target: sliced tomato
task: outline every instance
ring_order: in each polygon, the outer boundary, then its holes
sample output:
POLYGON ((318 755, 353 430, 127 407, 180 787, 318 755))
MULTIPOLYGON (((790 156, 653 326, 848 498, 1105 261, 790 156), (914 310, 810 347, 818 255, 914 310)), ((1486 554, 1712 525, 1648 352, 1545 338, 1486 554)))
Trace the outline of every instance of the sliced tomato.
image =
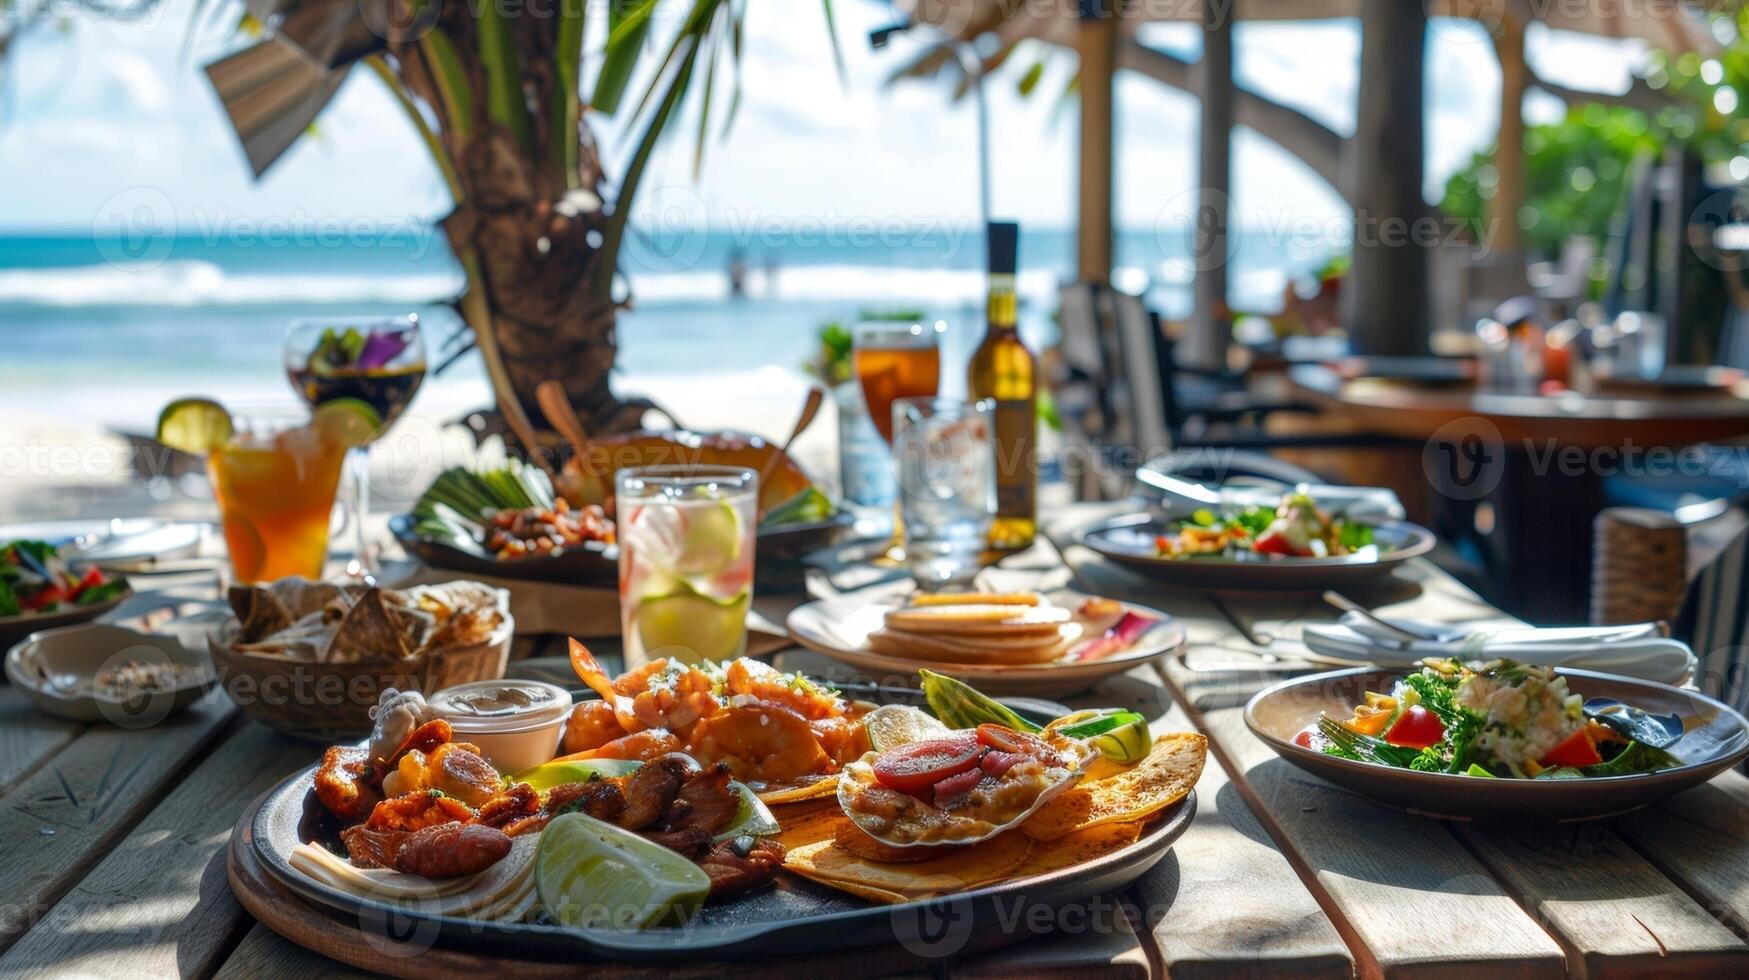
POLYGON ((1391 745, 1421 749, 1437 744, 1443 737, 1445 730, 1443 724, 1437 715, 1421 705, 1412 705, 1405 710, 1385 734, 1385 741, 1391 745))
POLYGON ((976 730, 976 740, 991 748, 1002 752, 1033 756, 1037 758, 1048 758, 1055 754, 1049 744, 1033 735, 991 723, 979 724, 976 730))
POLYGON ((933 787, 935 799, 939 801, 961 795, 968 792, 977 785, 983 774, 980 768, 974 767, 965 771, 947 777, 935 783, 933 787))
POLYGON ((44 587, 36 592, 21 599, 20 604, 24 609, 32 611, 39 611, 50 608, 69 599, 69 593, 63 586, 50 584, 44 587))
POLYGON ((977 768, 985 747, 971 732, 949 738, 908 744, 886 751, 874 761, 873 768, 877 780, 886 787, 913 795, 923 794, 946 777, 977 768))
POLYGON ((1312 746, 1313 728, 1308 728, 1299 732, 1293 739, 1293 743, 1301 747, 1310 749, 1312 746))
POLYGON ((1539 762, 1545 767, 1564 766, 1583 767, 1602 763, 1602 758, 1586 728, 1582 727, 1550 750, 1539 762))

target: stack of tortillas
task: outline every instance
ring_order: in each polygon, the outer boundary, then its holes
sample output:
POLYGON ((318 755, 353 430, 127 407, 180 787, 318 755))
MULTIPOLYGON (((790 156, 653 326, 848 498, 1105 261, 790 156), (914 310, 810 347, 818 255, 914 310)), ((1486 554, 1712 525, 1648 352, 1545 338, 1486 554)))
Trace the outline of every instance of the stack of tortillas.
POLYGON ((538 833, 515 838, 510 853, 484 871, 474 875, 445 879, 430 879, 385 868, 361 869, 317 844, 302 843, 290 853, 289 862, 294 868, 320 883, 358 898, 394 904, 423 914, 462 917, 486 921, 514 922, 524 920, 536 903, 533 870, 538 833))
POLYGON ((906 605, 885 613, 884 626, 870 633, 867 645, 877 653, 908 659, 975 664, 1040 664, 1058 659, 1082 635, 1083 627, 1074 621, 1070 610, 1052 605, 1037 593, 986 594, 984 593, 917 595, 906 605))

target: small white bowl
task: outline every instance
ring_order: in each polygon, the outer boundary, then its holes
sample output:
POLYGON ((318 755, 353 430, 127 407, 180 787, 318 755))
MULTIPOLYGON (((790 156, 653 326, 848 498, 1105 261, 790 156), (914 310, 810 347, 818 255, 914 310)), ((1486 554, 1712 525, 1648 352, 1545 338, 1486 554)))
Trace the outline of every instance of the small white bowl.
POLYGON ((473 682, 440 690, 426 699, 438 717, 449 721, 456 740, 476 744, 495 768, 506 773, 515 773, 544 764, 555 756, 560 737, 572 710, 572 696, 562 687, 538 681, 506 678, 473 682))
POLYGON ((4 673, 13 684, 27 692, 43 712, 82 722, 108 722, 126 728, 147 727, 190 705, 217 682, 210 660, 203 652, 190 649, 171 637, 151 635, 112 625, 89 623, 37 631, 7 653, 4 673), (130 662, 171 663, 204 668, 198 675, 190 676, 171 689, 120 698, 94 693, 91 683, 100 671, 130 662))

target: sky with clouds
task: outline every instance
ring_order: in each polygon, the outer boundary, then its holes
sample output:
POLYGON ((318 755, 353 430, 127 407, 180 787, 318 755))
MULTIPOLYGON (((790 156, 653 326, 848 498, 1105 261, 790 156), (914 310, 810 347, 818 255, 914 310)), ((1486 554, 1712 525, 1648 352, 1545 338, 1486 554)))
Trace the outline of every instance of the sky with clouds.
MULTIPOLYGON (((222 25, 190 28, 193 0, 167 0, 139 21, 74 20, 33 31, 18 41, 0 87, 0 182, 10 189, 0 229, 86 229, 110 197, 134 187, 159 188, 174 202, 183 225, 224 215, 315 220, 343 217, 395 222, 441 216, 448 203, 440 181, 396 103, 372 75, 355 71, 320 120, 316 137, 303 139, 262 181, 254 182, 199 66, 239 44, 222 25)), ((876 52, 866 42, 868 30, 891 22, 891 8, 868 0, 837 5, 850 84, 839 84, 816 3, 787 0, 749 5, 742 108, 728 140, 711 142, 701 180, 693 181, 690 127, 684 126, 659 157, 645 187, 683 189, 711 223, 808 216, 962 222, 977 214, 975 117, 969 100, 951 104, 946 81, 883 86, 883 78, 916 48, 905 37, 876 52)), ((1032 99, 1019 97, 1016 82, 1031 58, 1015 58, 987 83, 996 148, 992 194, 994 211, 1037 226, 1069 227, 1073 214, 1073 110, 1056 99, 1073 69, 1073 55, 1057 53, 1032 99)), ((1352 23, 1242 24, 1236 34, 1240 84, 1301 109, 1345 134, 1353 125, 1360 39, 1352 23)), ((1121 225, 1144 226, 1193 183, 1197 109, 1193 98, 1141 77, 1120 76, 1117 208, 1121 225)), ((1499 71, 1486 37, 1471 25, 1436 21, 1430 42, 1427 83, 1429 192, 1490 139, 1498 114, 1499 71)), ((1241 130, 1235 151, 1235 199, 1239 217, 1287 212, 1317 220, 1342 220, 1344 210, 1331 188, 1271 142, 1241 130)), ((1623 89, 1639 51, 1630 44, 1533 31, 1529 56, 1544 75, 1584 88, 1623 89)), ((1146 29, 1148 43, 1195 58, 1194 30, 1157 24, 1146 29)), ((624 158, 627 144, 611 120, 600 127, 609 162, 624 158)), ((1533 118, 1560 112, 1560 104, 1545 98, 1528 106, 1533 118)))

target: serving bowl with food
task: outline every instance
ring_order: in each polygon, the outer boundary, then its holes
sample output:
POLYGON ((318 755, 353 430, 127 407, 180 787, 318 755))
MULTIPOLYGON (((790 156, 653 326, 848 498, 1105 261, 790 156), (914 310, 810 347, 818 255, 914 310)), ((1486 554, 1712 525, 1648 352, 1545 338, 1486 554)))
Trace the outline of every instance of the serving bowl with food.
POLYGON ((1389 573, 1396 565, 1429 552, 1436 542, 1431 531, 1408 522, 1351 518, 1325 508, 1303 488, 1284 494, 1276 504, 1253 504, 1221 510, 1202 508, 1183 513, 1127 515, 1100 522, 1079 532, 1077 542, 1116 563, 1162 581, 1217 588, 1301 589, 1330 586, 1389 573))
POLYGON ((1046 593, 894 593, 875 599, 852 595, 809 603, 792 610, 786 625, 796 642, 834 659, 876 674, 914 674, 921 669, 934 669, 998 692, 1056 695, 1084 690, 1100 679, 1168 653, 1184 643, 1184 629, 1167 614, 1140 605, 1063 590, 1046 593))
POLYGON ((460 684, 503 677, 514 627, 505 590, 465 581, 396 590, 364 585, 343 585, 289 578, 264 585, 231 587, 228 597, 233 614, 213 625, 207 642, 223 688, 248 716, 286 734, 317 739, 355 737, 372 729, 370 711, 378 693, 388 689, 434 691, 460 684))
POLYGON ((0 544, 0 652, 34 632, 93 620, 120 605, 132 594, 125 578, 90 564, 76 564, 65 559, 61 547, 44 540, 19 539, 0 544))
POLYGON ((1749 756, 1749 719, 1701 693, 1640 679, 1497 660, 1470 663, 1432 658, 1411 671, 1356 668, 1294 679, 1261 691, 1245 706, 1249 728, 1291 763, 1382 801, 1427 814, 1450 817, 1529 821, 1592 819, 1629 811, 1703 782, 1749 756))
MULTIPOLYGON (((700 668, 665 664, 609 678, 586 648, 575 645, 572 659, 585 686, 601 697, 574 704, 553 759, 529 768, 456 728, 442 706, 452 693, 384 692, 365 742, 330 746, 317 764, 285 781, 243 816, 231 845, 232 886, 246 907, 271 923, 282 893, 349 916, 395 915, 432 928, 437 942, 529 955, 665 959, 798 952, 891 942, 894 907, 952 896, 993 939, 1001 902, 1063 902, 1125 885, 1157 861, 1190 819, 1207 745, 1198 734, 1153 734, 1140 716, 1126 711, 1081 712, 1040 726, 953 679, 930 674, 918 704, 875 705, 844 698, 821 682, 742 660, 700 668)), ((515 715, 549 718, 553 703, 525 697, 518 680, 467 689, 513 728, 515 715)))

